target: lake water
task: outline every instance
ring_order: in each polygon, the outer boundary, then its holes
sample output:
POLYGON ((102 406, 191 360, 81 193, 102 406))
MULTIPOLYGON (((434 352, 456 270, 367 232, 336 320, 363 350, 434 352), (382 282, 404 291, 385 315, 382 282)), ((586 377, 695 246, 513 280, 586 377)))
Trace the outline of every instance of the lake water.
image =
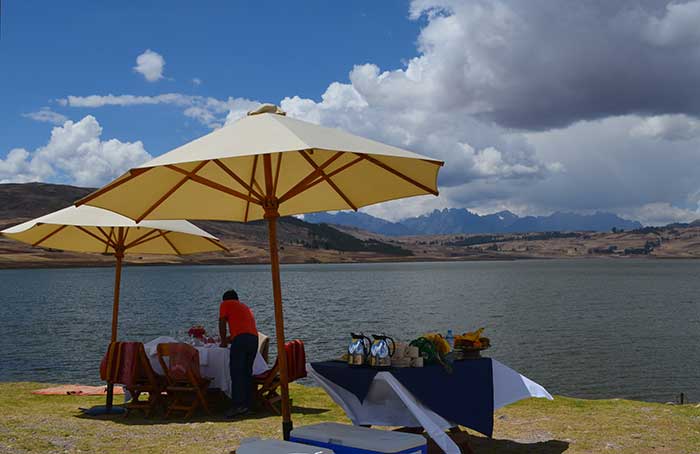
MULTIPOLYGON (((462 332, 484 326, 493 346, 487 353, 546 387, 552 393, 589 398, 619 397, 653 401, 670 401, 683 391, 694 402, 700 399, 700 261, 600 260, 316 265, 293 265, 281 267, 288 339, 301 337, 306 343, 309 361, 338 357, 345 348, 350 331, 383 332, 406 341, 430 330, 462 332)), ((108 342, 112 302, 113 270, 109 268, 86 268, 82 269, 0 270, 0 381, 30 381, 99 383, 98 365, 108 342)), ((120 318, 120 339, 148 341, 160 335, 180 334, 195 323, 215 328, 220 294, 232 286, 254 310, 260 330, 272 335, 274 327, 269 266, 173 266, 169 267, 128 267, 124 269, 120 318)))

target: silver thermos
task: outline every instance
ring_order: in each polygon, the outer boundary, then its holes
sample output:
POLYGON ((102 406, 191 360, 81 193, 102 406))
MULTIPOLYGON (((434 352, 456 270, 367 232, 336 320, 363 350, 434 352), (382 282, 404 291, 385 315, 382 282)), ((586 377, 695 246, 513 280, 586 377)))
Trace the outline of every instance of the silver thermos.
POLYGON ((384 335, 373 335, 373 341, 370 348, 369 365, 376 368, 387 368, 391 366, 391 358, 395 351, 395 342, 391 337, 384 335))
POLYGON ((359 334, 351 333, 351 341, 348 347, 348 364, 351 366, 362 366, 366 364, 370 345, 370 339, 365 336, 361 333, 359 334))

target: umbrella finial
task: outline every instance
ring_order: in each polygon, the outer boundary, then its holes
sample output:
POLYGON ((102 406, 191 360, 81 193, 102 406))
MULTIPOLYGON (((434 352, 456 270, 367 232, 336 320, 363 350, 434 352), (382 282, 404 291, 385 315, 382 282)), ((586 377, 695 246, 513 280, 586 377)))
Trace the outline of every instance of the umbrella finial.
POLYGON ((278 114, 279 115, 286 116, 286 112, 282 110, 279 106, 269 103, 265 103, 260 106, 256 109, 248 112, 246 116, 251 116, 266 113, 278 114))

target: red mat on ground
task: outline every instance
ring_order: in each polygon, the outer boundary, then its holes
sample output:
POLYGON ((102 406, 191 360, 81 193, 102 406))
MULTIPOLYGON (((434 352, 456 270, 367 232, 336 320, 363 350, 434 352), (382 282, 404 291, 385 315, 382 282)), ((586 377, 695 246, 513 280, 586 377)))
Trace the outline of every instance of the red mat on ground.
MULTIPOLYGON (((66 395, 91 396, 106 395, 106 386, 92 386, 73 384, 69 384, 67 385, 63 385, 41 389, 35 390, 31 392, 32 394, 43 395, 66 395)), ((123 389, 119 386, 114 386, 114 395, 123 394, 123 389)))

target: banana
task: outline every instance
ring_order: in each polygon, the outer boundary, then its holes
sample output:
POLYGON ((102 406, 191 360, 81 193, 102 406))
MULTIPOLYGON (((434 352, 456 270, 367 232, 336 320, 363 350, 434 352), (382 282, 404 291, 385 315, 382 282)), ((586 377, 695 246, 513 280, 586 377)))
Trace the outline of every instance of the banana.
POLYGON ((481 335, 485 329, 483 327, 474 332, 470 332, 457 336, 456 339, 469 341, 470 342, 478 342, 481 337, 481 335))

